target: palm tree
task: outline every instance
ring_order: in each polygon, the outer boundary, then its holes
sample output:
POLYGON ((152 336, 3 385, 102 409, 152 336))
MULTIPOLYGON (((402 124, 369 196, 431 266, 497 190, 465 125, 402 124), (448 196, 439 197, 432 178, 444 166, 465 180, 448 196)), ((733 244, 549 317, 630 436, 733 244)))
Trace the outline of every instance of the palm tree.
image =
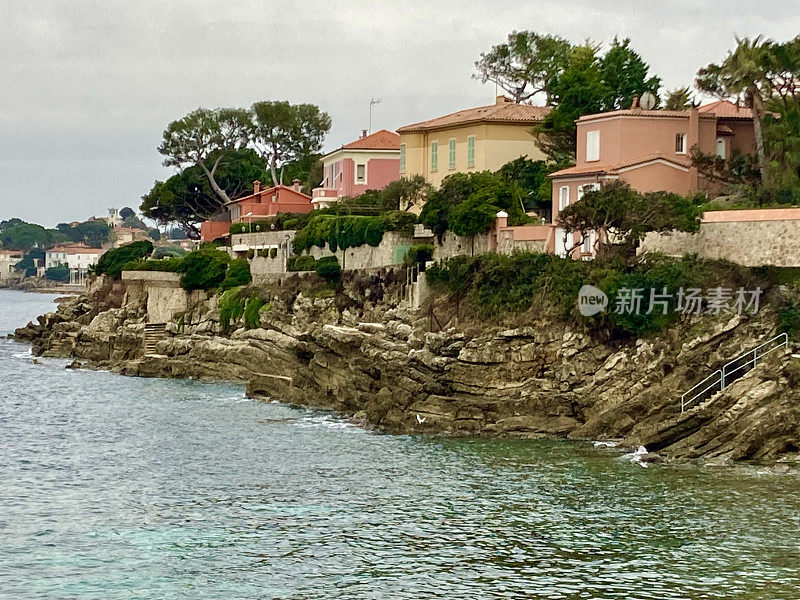
POLYGON ((736 38, 737 46, 721 64, 710 64, 698 71, 696 83, 697 88, 721 98, 735 98, 738 103, 742 102, 753 109, 755 135, 757 154, 762 183, 766 183, 769 175, 769 167, 766 157, 763 135, 763 123, 765 115, 765 103, 771 98, 773 91, 773 84, 770 76, 774 66, 774 41, 757 36, 753 40, 736 38))

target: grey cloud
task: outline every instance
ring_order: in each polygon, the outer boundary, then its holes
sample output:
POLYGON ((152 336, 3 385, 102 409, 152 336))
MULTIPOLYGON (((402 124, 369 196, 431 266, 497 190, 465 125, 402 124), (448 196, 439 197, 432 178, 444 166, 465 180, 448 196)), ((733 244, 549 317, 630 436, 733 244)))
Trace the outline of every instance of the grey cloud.
POLYGON ((797 2, 690 1, 678 0, 650 3, 619 0, 568 2, 554 0, 490 2, 311 1, 283 2, 235 0, 225 1, 45 1, 0 0, 0 107, 0 218, 19 216, 51 225, 59 221, 102 213, 109 206, 135 205, 156 178, 168 176, 155 149, 164 124, 198 106, 246 106, 261 98, 314 102, 333 115, 333 128, 325 146, 331 149, 349 141, 367 124, 369 97, 380 97, 384 101, 375 108, 373 128, 392 127, 491 101, 495 88, 470 78, 475 58, 514 29, 533 29, 562 35, 571 40, 610 41, 614 35, 629 36, 668 88, 690 83, 697 68, 722 57, 738 35, 764 34, 783 40, 800 33, 797 2))

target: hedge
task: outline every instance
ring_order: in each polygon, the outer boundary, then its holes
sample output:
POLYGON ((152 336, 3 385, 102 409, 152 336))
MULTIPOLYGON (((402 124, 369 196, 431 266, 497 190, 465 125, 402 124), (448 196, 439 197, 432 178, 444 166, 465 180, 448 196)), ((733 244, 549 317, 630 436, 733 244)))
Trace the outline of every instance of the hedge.
POLYGON ((298 254, 314 246, 323 247, 327 244, 332 253, 342 249, 368 244, 374 247, 379 245, 385 231, 406 231, 410 233, 416 221, 416 216, 410 213, 399 211, 392 211, 376 216, 321 214, 314 215, 305 227, 296 234, 293 243, 294 252, 298 254))
POLYGON ((123 269, 128 263, 148 257, 152 254, 154 247, 150 241, 145 240, 131 243, 108 251, 101 256, 94 270, 95 274, 100 275, 105 274, 113 278, 119 278, 123 269))

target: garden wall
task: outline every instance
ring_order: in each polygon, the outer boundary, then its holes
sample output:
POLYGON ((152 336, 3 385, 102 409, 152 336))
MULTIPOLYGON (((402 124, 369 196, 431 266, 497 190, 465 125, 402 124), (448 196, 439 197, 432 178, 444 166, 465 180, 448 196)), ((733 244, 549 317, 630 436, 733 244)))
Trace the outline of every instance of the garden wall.
POLYGON ((640 247, 640 252, 660 252, 670 255, 681 256, 689 252, 708 259, 725 259, 747 266, 773 265, 778 266, 800 266, 800 208, 712 211, 704 213, 699 232, 692 234, 677 232, 668 235, 658 234, 648 234, 640 247))

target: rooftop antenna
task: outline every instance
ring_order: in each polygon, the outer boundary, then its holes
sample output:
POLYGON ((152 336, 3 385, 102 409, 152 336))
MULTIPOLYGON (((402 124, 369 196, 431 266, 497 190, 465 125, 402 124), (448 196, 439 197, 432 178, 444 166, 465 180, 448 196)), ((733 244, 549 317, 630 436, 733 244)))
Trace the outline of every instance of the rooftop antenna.
POLYGON ((372 131, 372 107, 377 104, 381 103, 382 101, 381 99, 371 98, 369 104, 369 132, 371 135, 372 131))

